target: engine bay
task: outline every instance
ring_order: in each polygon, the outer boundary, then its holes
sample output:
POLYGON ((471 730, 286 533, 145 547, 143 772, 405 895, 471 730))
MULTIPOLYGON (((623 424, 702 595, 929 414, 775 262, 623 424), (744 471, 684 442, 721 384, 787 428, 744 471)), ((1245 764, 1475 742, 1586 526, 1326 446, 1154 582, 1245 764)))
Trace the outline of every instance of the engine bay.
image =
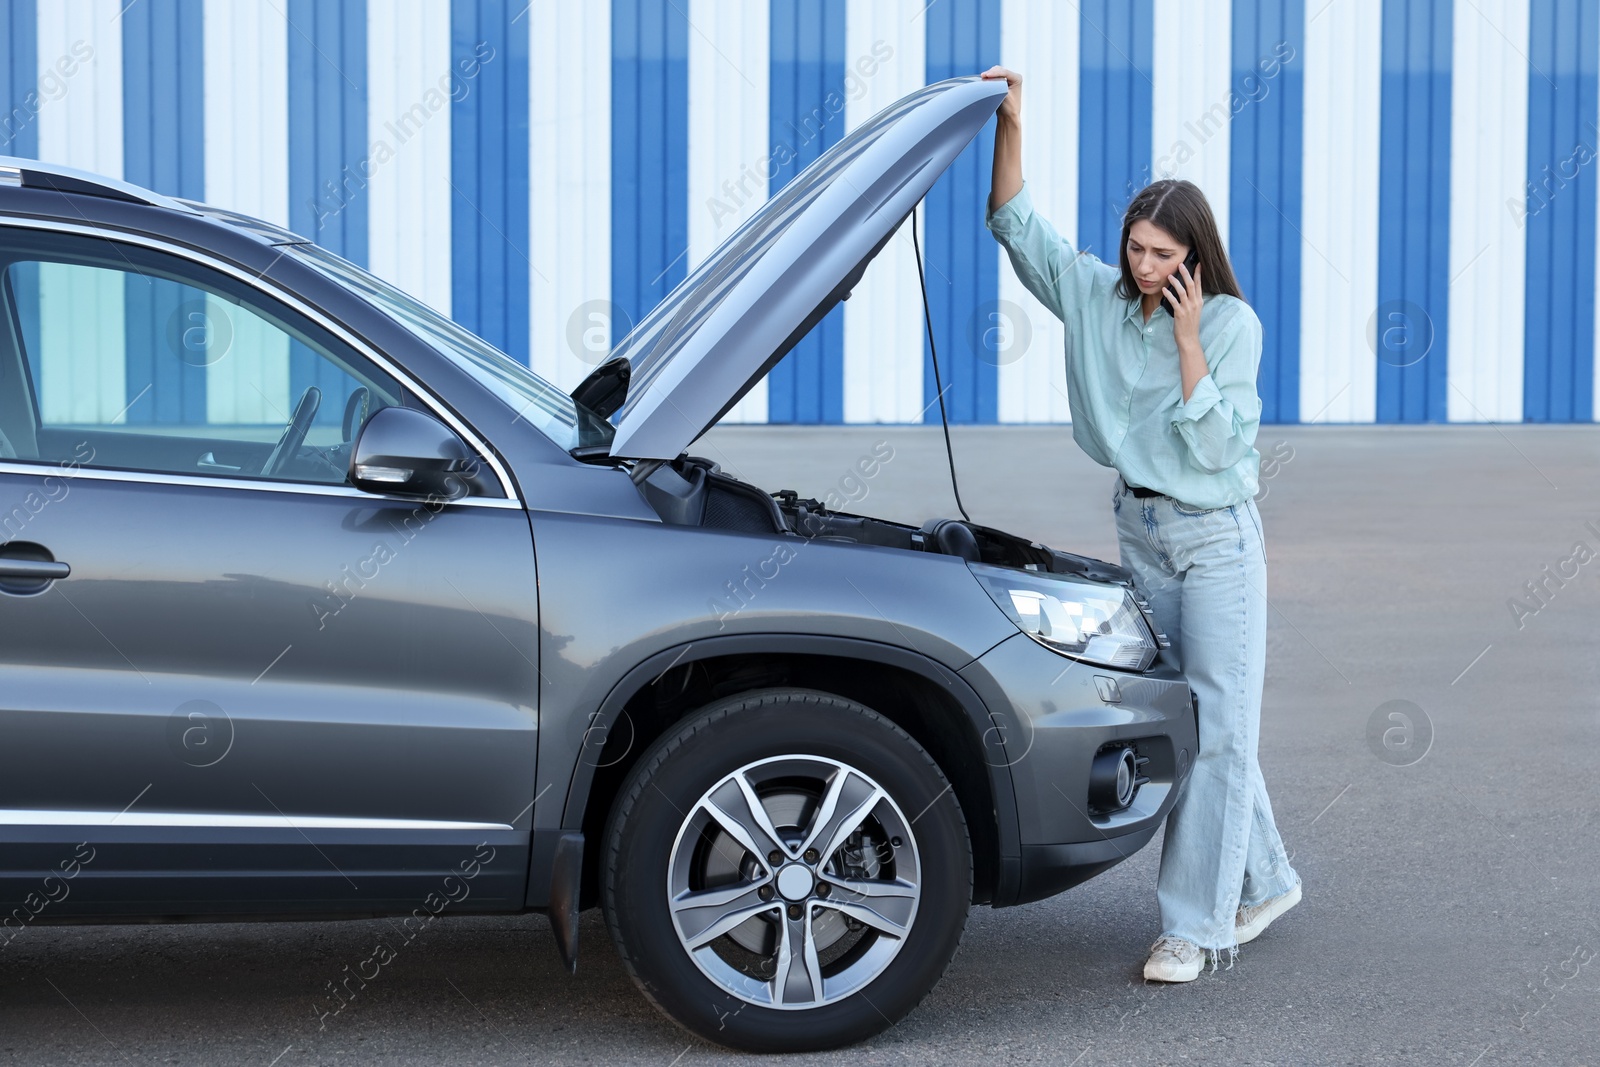
POLYGON ((993 565, 1076 575, 1093 581, 1132 586, 1131 574, 1118 565, 1062 551, 991 528, 954 518, 933 518, 918 527, 829 508, 823 502, 788 489, 771 493, 723 473, 719 464, 700 457, 681 456, 675 462, 636 466, 631 474, 645 499, 665 523, 765 534, 784 534, 802 538, 944 554, 993 565))

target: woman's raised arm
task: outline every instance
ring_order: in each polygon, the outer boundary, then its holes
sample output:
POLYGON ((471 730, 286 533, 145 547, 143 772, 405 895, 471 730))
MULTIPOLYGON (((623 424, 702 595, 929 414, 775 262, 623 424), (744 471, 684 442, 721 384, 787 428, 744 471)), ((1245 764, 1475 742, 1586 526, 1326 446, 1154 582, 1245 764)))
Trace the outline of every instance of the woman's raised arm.
POLYGON ((1020 118, 1022 76, 998 65, 984 72, 983 78, 1004 78, 1008 85, 1008 94, 998 110, 995 138, 991 190, 988 207, 991 212, 1005 204, 1021 190, 1023 183, 1021 160, 1021 141, 1020 118))
POLYGON ((1021 75, 997 65, 982 73, 985 78, 1005 78, 1010 89, 997 114, 991 190, 985 224, 1006 249, 1014 269, 1026 288, 1057 317, 1065 321, 1070 313, 1090 298, 1098 274, 1107 285, 1115 285, 1120 268, 1104 263, 1090 253, 1079 253, 1071 242, 1061 237, 1049 222, 1032 210, 1031 198, 1025 188, 1021 162, 1021 75))

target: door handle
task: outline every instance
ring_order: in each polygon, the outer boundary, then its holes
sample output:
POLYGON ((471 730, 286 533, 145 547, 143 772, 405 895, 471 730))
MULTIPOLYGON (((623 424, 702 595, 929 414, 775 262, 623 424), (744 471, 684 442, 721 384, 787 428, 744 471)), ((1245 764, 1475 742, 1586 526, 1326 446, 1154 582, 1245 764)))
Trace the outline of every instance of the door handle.
POLYGON ((20 578, 37 581, 46 581, 64 579, 70 576, 70 567, 66 562, 8 558, 0 557, 0 577, 20 578))
POLYGON ((234 472, 242 471, 243 467, 224 464, 217 461, 213 451, 208 451, 199 458, 196 465, 198 469, 234 472))

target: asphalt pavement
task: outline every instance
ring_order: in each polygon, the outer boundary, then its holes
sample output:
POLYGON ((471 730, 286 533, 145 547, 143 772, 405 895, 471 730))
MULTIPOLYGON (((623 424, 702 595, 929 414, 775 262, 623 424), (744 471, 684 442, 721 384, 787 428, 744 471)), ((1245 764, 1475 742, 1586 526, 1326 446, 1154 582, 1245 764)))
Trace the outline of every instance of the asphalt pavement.
MULTIPOLYGON (((863 1046, 791 1060, 806 1064, 1457 1064, 1600 1064, 1600 654, 1600 427, 1263 427, 1258 444, 1268 463, 1260 505, 1267 544, 1271 613, 1261 759, 1281 830, 1305 885, 1304 901, 1225 968, 1184 986, 1145 985, 1138 970, 1159 926, 1154 891, 1159 844, 1064 896, 1009 910, 974 909, 959 954, 941 983, 903 1023, 863 1046)), ((696 1041, 650 1009, 623 972, 596 912, 582 919, 579 974, 566 976, 542 916, 442 920, 406 947, 339 1015, 319 1019, 327 991, 390 930, 387 921, 171 926, 29 927, 0 951, 0 1061, 27 1064, 624 1064, 662 1067, 763 1062, 696 1041)), ((937 427, 724 428, 694 449, 764 487, 853 500, 851 510, 912 521, 956 513, 937 427), (883 439, 894 456, 865 481, 852 468, 883 439)), ((955 429, 963 503, 974 521, 1115 561, 1110 473, 1077 451, 1065 426, 955 429)))

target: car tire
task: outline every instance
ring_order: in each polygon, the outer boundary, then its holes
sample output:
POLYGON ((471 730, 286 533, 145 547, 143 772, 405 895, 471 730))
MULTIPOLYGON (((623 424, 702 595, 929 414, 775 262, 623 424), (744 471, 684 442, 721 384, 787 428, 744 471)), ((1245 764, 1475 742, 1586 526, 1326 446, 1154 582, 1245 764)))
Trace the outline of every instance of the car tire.
POLYGON ((941 769, 908 733, 865 706, 823 692, 770 688, 715 702, 676 724, 643 755, 627 777, 607 823, 603 856, 602 901, 609 930, 628 971, 644 994, 667 1016, 705 1040, 753 1052, 800 1052, 838 1047, 878 1034, 911 1011, 939 980, 959 945, 972 895, 972 855, 963 811, 941 769), (766 846, 777 834, 784 852, 766 846), (744 801, 758 799, 761 813, 744 801))

